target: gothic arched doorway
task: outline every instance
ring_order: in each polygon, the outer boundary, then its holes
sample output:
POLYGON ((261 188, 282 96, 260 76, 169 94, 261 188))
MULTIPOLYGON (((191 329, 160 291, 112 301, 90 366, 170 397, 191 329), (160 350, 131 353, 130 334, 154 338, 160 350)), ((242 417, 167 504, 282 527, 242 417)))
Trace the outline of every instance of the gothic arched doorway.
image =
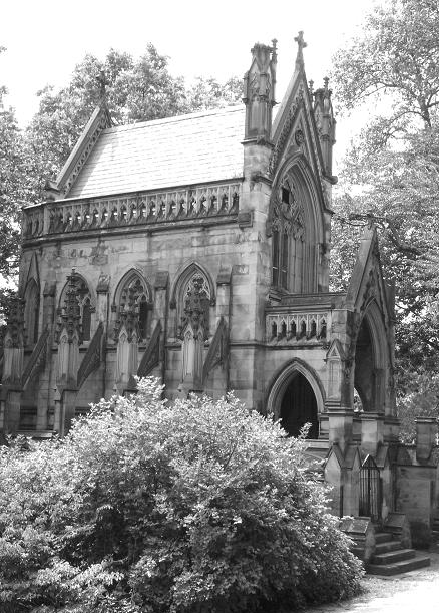
POLYGON ((281 424, 290 436, 298 436, 302 427, 307 423, 311 424, 308 434, 308 438, 318 438, 319 432, 318 410, 316 398, 312 387, 304 375, 297 371, 294 376, 290 381, 286 389, 281 402, 280 412, 281 424))

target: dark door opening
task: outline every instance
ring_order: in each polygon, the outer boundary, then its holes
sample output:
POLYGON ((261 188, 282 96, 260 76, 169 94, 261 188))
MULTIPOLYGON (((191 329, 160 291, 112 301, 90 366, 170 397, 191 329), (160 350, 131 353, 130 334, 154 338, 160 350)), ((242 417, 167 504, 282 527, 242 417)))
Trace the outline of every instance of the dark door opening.
POLYGON ((381 517, 382 491, 382 486, 380 476, 380 472, 372 456, 368 455, 363 464, 360 471, 360 491, 359 512, 360 516, 370 517, 374 521, 379 521, 381 517))
POLYGON ((316 398, 313 390, 309 382, 301 373, 297 373, 289 384, 282 400, 280 416, 282 426, 290 436, 298 436, 302 427, 307 423, 311 424, 308 434, 308 438, 318 438, 319 432, 318 411, 316 398))

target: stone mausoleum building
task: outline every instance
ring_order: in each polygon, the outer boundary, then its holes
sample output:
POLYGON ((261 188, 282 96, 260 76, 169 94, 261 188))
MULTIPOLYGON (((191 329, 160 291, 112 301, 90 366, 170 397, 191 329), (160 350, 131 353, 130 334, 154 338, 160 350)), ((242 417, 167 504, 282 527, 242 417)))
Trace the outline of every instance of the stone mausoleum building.
POLYGON ((5 433, 23 432, 42 437, 67 431, 73 418, 102 397, 135 391, 135 376, 155 375, 164 382, 168 399, 202 392, 217 398, 232 389, 247 406, 280 419, 288 433, 295 435, 309 421, 310 452, 324 460, 326 480, 334 485, 333 503, 335 513, 384 519, 399 510, 430 525, 437 502, 436 471, 428 462, 435 436, 432 420, 419 421, 418 446, 406 449, 399 446, 394 387, 393 292, 383 279, 375 228, 366 228, 347 293, 329 292, 331 225, 332 152, 336 126, 328 83, 313 91, 307 82, 303 63, 303 39, 300 33, 294 72, 285 96, 274 115, 277 56, 276 45, 255 44, 244 82, 244 104, 130 125, 114 125, 103 100, 95 110, 55 183, 48 185, 46 202, 25 208, 18 297, 11 312, 4 336, 1 424, 5 433))

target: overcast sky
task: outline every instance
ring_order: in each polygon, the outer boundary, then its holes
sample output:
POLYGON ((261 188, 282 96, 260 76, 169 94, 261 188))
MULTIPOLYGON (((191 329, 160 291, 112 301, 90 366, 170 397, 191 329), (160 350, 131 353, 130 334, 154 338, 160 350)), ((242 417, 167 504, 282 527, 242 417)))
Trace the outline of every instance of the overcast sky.
MULTIPOLYGON (((256 41, 268 43, 274 38, 278 38, 278 79, 277 100, 281 99, 293 69, 296 50, 294 38, 299 30, 304 30, 308 46, 305 51, 306 76, 320 86, 324 76, 330 71, 332 55, 345 39, 353 35, 365 12, 373 6, 373 0, 291 0, 282 2, 278 0, 221 0, 214 2, 206 0, 77 0, 69 3, 58 0, 13 0, 0 4, 0 44, 8 49, 0 57, 0 83, 8 87, 9 93, 4 102, 14 107, 20 124, 24 126, 38 107, 36 92, 47 84, 61 86, 67 82, 74 67, 89 52, 102 59, 111 47, 139 56, 143 51, 147 42, 152 42, 160 53, 170 56, 170 72, 190 78, 199 75, 225 79, 233 75, 242 76, 249 66, 251 48, 256 41)), ((339 124, 339 139, 346 139, 346 131, 339 124)))

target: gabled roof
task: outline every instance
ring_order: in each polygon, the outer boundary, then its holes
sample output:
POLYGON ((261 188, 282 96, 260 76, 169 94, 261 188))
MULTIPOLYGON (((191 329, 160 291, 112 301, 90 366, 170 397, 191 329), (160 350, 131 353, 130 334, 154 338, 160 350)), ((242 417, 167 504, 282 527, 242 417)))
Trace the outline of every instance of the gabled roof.
POLYGON ((84 198, 138 191, 143 191, 233 179, 242 177, 244 157, 242 143, 244 135, 245 107, 240 105, 157 120, 126 125, 107 127, 102 130, 74 180, 64 195, 70 198, 84 198))
POLYGON ((393 307, 383 278, 383 274, 379 255, 378 236, 376 226, 369 227, 371 228, 366 227, 363 234, 358 251, 355 265, 352 274, 346 297, 346 306, 349 310, 358 311, 365 308, 367 300, 371 297, 371 287, 375 288, 373 293, 378 304, 384 315, 392 316, 393 307))
POLYGON ((332 146, 335 142, 335 121, 330 100, 331 92, 328 88, 328 80, 325 78, 325 88, 312 92, 307 81, 303 55, 303 49, 306 45, 303 40, 303 32, 299 32, 299 36, 295 39, 298 43, 298 51, 295 64, 295 69, 285 94, 281 102, 272 125, 271 136, 274 148, 270 164, 270 171, 273 179, 278 171, 282 171, 283 164, 294 155, 300 154, 307 161, 315 176, 328 181, 333 184, 338 180, 332 176, 332 146), (316 124, 316 111, 322 116, 321 107, 324 98, 327 107, 324 112, 323 123, 316 124), (322 151, 322 141, 328 145, 322 151))

